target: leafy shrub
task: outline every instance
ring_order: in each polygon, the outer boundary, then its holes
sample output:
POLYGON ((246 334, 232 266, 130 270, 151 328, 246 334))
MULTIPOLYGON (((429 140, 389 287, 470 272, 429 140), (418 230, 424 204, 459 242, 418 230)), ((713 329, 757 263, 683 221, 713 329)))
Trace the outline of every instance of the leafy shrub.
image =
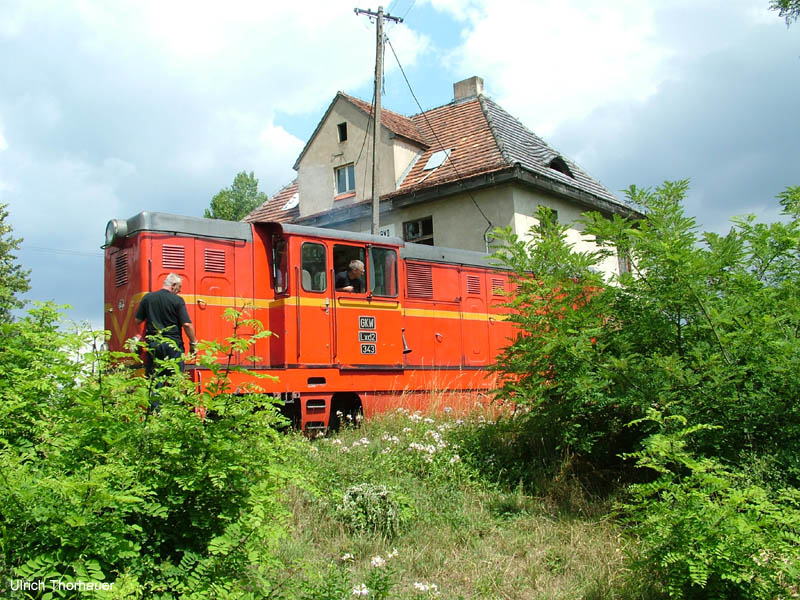
POLYGON ((661 573, 673 598, 683 598, 770 599, 796 596, 800 590, 797 583, 800 579, 800 491, 791 488, 774 492, 749 482, 712 459, 695 457, 687 449, 688 438, 696 432, 713 429, 708 426, 685 427, 686 419, 676 416, 666 418, 652 410, 647 420, 657 423, 662 430, 647 439, 643 450, 632 454, 639 466, 654 470, 660 475, 654 482, 630 486, 630 500, 621 508, 633 531, 641 537, 643 546, 638 566, 661 573), (676 431, 669 430, 675 424, 683 428, 676 431))
POLYGON ((14 323, 1 324, 4 343, 0 350, 0 369, 6 376, 0 379, 0 555, 5 576, 114 583, 115 594, 165 598, 190 597, 198 598, 242 595, 245 586, 265 592, 270 589, 269 571, 276 566, 275 546, 288 529, 290 515, 281 501, 281 492, 291 482, 300 482, 297 455, 290 439, 274 431, 281 418, 270 400, 262 395, 199 397, 184 377, 175 376, 170 385, 151 390, 149 380, 134 376, 130 369, 115 367, 104 352, 77 359, 76 350, 92 340, 86 333, 66 334, 60 328, 58 310, 45 304, 14 323), (192 410, 204 401, 216 417, 202 418, 192 410), (156 413, 147 412, 154 399, 161 407, 156 413))
POLYGON ((386 486, 368 483, 349 486, 344 492, 341 502, 336 509, 336 514, 341 521, 356 531, 373 532, 382 534, 390 537, 399 533, 401 522, 401 509, 386 486))
POLYGON ((764 225, 749 217, 737 219, 728 235, 698 234, 694 219, 686 216, 681 204, 689 186, 686 182, 666 183, 654 191, 631 188, 627 196, 647 214, 643 220, 609 219, 595 213, 585 216, 584 234, 603 243, 598 252, 575 252, 567 240, 566 227, 557 224, 543 207, 528 241, 519 239, 508 229, 495 232, 503 247, 495 257, 516 272, 518 291, 510 303, 512 318, 522 333, 500 357, 498 367, 506 377, 499 397, 517 404, 531 431, 528 437, 544 439, 553 451, 551 463, 555 468, 565 454, 588 460, 589 469, 617 470, 619 454, 638 450, 643 439, 653 432, 652 423, 640 420, 652 406, 685 416, 691 423, 709 423, 721 428, 699 432, 692 441, 699 452, 735 463, 744 457, 769 456, 785 483, 800 483, 800 412, 796 400, 800 393, 800 299, 796 292, 800 284, 800 188, 791 188, 781 195, 786 221, 764 225), (619 255, 627 258, 633 270, 605 283, 593 269, 601 259, 619 255))

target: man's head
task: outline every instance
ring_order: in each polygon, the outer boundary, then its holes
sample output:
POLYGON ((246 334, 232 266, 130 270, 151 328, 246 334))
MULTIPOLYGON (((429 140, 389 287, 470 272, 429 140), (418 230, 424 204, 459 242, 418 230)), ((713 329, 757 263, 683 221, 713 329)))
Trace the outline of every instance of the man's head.
POLYGON ((164 281, 163 288, 171 292, 176 294, 180 292, 182 287, 182 278, 178 275, 174 273, 169 273, 164 281))
POLYGON ((348 266, 348 275, 349 279, 360 279, 363 275, 365 271, 364 264, 361 260, 355 259, 350 262, 348 266))

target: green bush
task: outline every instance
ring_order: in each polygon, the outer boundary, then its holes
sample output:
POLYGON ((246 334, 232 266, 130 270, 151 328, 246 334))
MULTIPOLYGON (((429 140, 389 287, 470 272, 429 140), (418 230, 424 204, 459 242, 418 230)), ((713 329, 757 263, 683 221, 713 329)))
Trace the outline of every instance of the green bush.
MULTIPOLYGON (((288 529, 290 516, 280 497, 289 482, 300 482, 298 457, 291 438, 275 432, 281 418, 270 400, 262 395, 200 397, 180 374, 167 386, 151 390, 149 381, 111 363, 111 357, 99 352, 81 358, 78 353, 91 340, 85 333, 64 334, 56 308, 44 304, 14 323, 1 323, 4 344, 0 351, 0 494, 0 552, 3 583, 12 578, 114 583, 114 596, 177 598, 245 597, 244 589, 267 591, 270 587, 269 572, 275 566, 275 546, 288 529), (193 410, 203 402, 215 418, 203 418, 193 410), (161 406, 155 413, 147 410, 153 400, 161 406)), ((113 357, 132 359, 133 354, 113 357)))
POLYGON ((772 599, 782 597, 795 597, 800 591, 800 492, 792 488, 774 491, 747 482, 743 476, 728 469, 715 460, 693 456, 686 448, 691 435, 712 429, 707 426, 685 427, 686 421, 681 417, 665 418, 653 410, 647 419, 658 424, 661 430, 647 439, 643 450, 632 454, 639 465, 655 471, 659 476, 654 482, 630 486, 630 500, 620 508, 625 519, 642 541, 641 554, 637 564, 640 569, 655 570, 662 575, 672 598, 772 599), (683 429, 670 431, 676 424, 683 429))
POLYGON ((759 225, 750 217, 736 219, 728 235, 698 234, 694 219, 685 215, 682 203, 688 188, 687 182, 666 183, 654 191, 630 188, 628 198, 642 207, 646 217, 639 221, 588 214, 584 221, 584 235, 602 241, 600 251, 577 253, 567 241, 565 226, 557 225, 547 209, 541 208, 529 241, 520 240, 507 229, 495 233, 503 247, 495 257, 516 272, 519 293, 511 300, 512 318, 522 333, 500 358, 498 368, 506 375, 500 398, 516 403, 531 429, 530 438, 542 437, 553 450, 553 466, 566 454, 586 459, 590 469, 619 468, 618 454, 639 450, 641 441, 654 430, 647 420, 634 427, 625 426, 655 406, 686 417, 690 423, 709 423, 720 428, 699 432, 693 443, 702 454, 741 464, 743 457, 768 456, 786 484, 800 482, 800 377, 800 295, 800 187, 781 194, 785 221, 759 225), (594 269, 603 257, 625 256, 633 270, 606 283, 594 269))

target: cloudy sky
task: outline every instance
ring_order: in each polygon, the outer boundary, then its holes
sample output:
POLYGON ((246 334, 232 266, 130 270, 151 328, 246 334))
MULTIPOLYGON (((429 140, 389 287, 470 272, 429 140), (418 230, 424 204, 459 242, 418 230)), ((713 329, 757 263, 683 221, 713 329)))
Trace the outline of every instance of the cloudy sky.
MULTIPOLYGON (((18 257, 32 272, 31 298, 73 305, 70 318, 102 324, 102 243, 106 221, 149 210, 201 216, 212 196, 243 170, 256 172, 261 190, 271 195, 295 177, 291 166, 338 89, 370 101, 376 33, 368 18, 354 15, 354 7, 378 8, 341 0, 276 1, 134 0, 0 0, 0 203, 8 204, 14 232, 25 239, 18 257)), ((726 231, 729 217, 750 212, 771 220, 780 212, 775 196, 789 185, 800 185, 800 22, 790 28, 760 0, 385 0, 388 13, 406 18, 402 25, 388 25, 386 32, 424 110, 450 102, 453 82, 475 75, 483 76, 489 96, 616 193, 630 185, 654 186, 667 179, 692 178, 688 210, 706 230, 726 231)), ((420 112, 389 49, 383 106, 408 115, 420 112)))

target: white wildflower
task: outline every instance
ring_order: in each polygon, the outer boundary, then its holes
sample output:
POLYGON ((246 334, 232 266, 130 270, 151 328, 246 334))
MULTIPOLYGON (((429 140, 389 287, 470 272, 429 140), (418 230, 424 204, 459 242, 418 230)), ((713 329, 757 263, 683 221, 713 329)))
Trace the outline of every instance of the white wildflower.
POLYGON ((414 589, 418 592, 431 594, 435 596, 439 594, 438 587, 436 584, 431 583, 419 582, 415 582, 413 585, 414 589))
POLYGON ((341 439, 337 439, 339 438, 331 440, 333 441, 330 442, 335 445, 341 445, 342 443, 341 439))
POLYGON ((361 444, 365 445, 369 445, 370 444, 370 440, 368 438, 364 437, 363 436, 360 440, 361 444))
POLYGON ((412 429, 407 427, 405 427, 402 429, 402 433, 408 433, 412 432, 412 429))
POLYGON ((372 557, 371 562, 371 566, 374 568, 381 568, 385 566, 386 564, 386 560, 381 557, 380 555, 372 557))
POLYGON ((352 596, 363 596, 365 597, 369 595, 369 589, 362 583, 352 589, 352 596))
POLYGON ((393 548, 391 552, 387 555, 387 558, 396 558, 399 554, 398 550, 395 548, 393 548))
POLYGON ((355 556, 351 553, 345 553, 341 558, 341 562, 346 562, 353 561, 355 556))
POLYGON ((350 448, 348 447, 342 447, 340 450, 341 453, 348 453, 350 450, 350 448))
POLYGON ((449 462, 451 463, 449 464, 454 464, 460 462, 460 458, 458 454, 456 454, 452 456, 449 462))
POLYGON ((447 405, 444 409, 444 411, 446 414, 450 414, 452 412, 452 408, 448 406, 447 405))
POLYGON ((424 423, 429 424, 433 424, 435 421, 431 418, 425 418, 423 421, 424 423))
POLYGON ((381 454, 387 454, 391 452, 391 447, 385 447, 381 452, 381 454))

